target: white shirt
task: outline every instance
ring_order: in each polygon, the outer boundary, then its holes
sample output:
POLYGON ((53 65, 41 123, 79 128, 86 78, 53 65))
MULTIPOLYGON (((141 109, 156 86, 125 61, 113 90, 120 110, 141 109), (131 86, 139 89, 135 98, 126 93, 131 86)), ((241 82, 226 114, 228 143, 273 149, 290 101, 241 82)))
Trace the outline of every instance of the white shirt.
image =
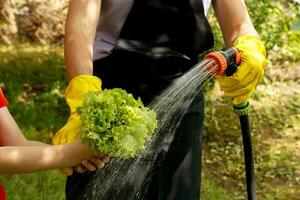
MULTIPOLYGON (((96 33, 95 38, 93 49, 93 59, 96 60, 105 57, 110 54, 115 45, 120 33, 122 27, 124 23, 126 18, 128 15, 133 4, 134 0, 109 0, 107 1, 102 1, 102 4, 100 18, 96 33)), ((202 0, 204 9, 206 16, 212 0, 202 0)))

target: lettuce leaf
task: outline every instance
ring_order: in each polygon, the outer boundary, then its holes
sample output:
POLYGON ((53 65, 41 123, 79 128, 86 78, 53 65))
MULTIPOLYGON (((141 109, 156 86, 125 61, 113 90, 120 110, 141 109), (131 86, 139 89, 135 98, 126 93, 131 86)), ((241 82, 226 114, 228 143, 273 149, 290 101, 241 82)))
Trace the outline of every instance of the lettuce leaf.
POLYGON ((82 120, 82 125, 79 131, 79 136, 82 140, 85 143, 93 150, 97 152, 102 152, 112 157, 131 158, 136 156, 144 149, 146 144, 152 137, 157 126, 156 113, 150 109, 144 106, 139 97, 136 101, 132 95, 121 89, 117 88, 113 89, 106 89, 102 91, 92 92, 88 92, 85 96, 83 105, 76 110, 82 120))

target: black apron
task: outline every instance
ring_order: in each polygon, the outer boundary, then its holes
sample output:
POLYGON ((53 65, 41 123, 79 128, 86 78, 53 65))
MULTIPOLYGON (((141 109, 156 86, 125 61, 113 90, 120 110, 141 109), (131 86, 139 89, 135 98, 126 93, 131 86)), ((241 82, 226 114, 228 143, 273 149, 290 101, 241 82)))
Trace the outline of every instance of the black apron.
MULTIPOLYGON (((213 43, 213 38, 211 30, 205 16, 202 1, 198 0, 136 0, 126 20, 116 46, 110 55, 94 62, 94 74, 102 79, 103 88, 122 88, 136 97, 140 97, 146 105, 163 90, 168 87, 173 80, 182 75, 196 63, 198 54, 212 47, 213 43)), ((200 199, 201 167, 201 150, 204 108, 203 95, 200 90, 182 120, 180 125, 175 134, 174 140, 170 141, 169 148, 166 153, 163 149, 155 151, 155 156, 151 156, 152 161, 140 162, 136 172, 136 176, 129 180, 123 178, 128 172, 127 165, 135 160, 125 160, 115 159, 103 169, 99 169, 96 173, 90 172, 83 174, 75 174, 67 178, 66 191, 67 200, 86 199, 104 199, 127 200, 136 199, 163 200, 167 199, 196 200, 200 199), (100 191, 106 186, 100 184, 113 176, 114 183, 104 194, 100 191), (153 162, 154 167, 148 175, 147 162, 153 162), (122 165, 117 171, 108 165, 122 165), (144 181, 143 185, 138 184, 144 181)))

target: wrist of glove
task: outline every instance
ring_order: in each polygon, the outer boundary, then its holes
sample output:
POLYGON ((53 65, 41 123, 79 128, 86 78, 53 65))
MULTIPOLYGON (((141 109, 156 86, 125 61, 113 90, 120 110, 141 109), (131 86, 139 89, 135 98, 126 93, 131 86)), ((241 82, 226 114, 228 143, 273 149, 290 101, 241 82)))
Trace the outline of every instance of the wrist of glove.
POLYGON ((68 85, 65 91, 65 96, 68 106, 69 104, 71 114, 76 112, 76 109, 83 104, 83 100, 84 96, 87 92, 93 91, 97 91, 101 90, 102 81, 98 77, 90 75, 80 75, 73 78, 68 85))
POLYGON ((265 48, 263 44, 258 37, 251 35, 245 35, 237 38, 233 45, 233 47, 237 48, 242 54, 242 58, 241 63, 236 72, 232 76, 228 77, 222 77, 218 79, 220 86, 221 90, 224 91, 224 96, 232 99, 235 105, 239 104, 247 100, 253 93, 260 82, 264 74, 264 68, 266 64, 266 52, 265 48))

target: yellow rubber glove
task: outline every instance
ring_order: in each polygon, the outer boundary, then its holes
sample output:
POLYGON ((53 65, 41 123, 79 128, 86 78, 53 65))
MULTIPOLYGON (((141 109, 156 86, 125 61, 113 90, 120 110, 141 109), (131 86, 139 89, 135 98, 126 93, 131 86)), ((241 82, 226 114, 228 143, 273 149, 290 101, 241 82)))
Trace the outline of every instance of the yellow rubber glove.
POLYGON ((260 82, 264 74, 264 67, 266 64, 266 52, 265 48, 263 44, 258 37, 251 35, 245 35, 237 38, 233 45, 233 47, 237 48, 242 54, 242 58, 241 63, 236 72, 232 76, 228 77, 223 77, 219 79, 220 87, 223 92, 224 90, 224 96, 229 97, 233 99, 233 104, 236 105, 242 103, 248 99, 253 93, 260 82))
MULTIPOLYGON (((83 100, 84 94, 90 91, 97 91, 101 90, 102 81, 98 77, 90 75, 79 75, 72 79, 67 87, 65 91, 65 95, 66 101, 70 109, 70 116, 67 122, 64 127, 59 130, 55 135, 53 139, 53 144, 55 145, 64 144, 68 144, 74 142, 77 137, 77 133, 81 125, 81 121, 77 113, 76 114, 76 109, 83 104, 83 100)), ((71 167, 59 169, 67 175, 71 175, 74 170, 71 167)))

